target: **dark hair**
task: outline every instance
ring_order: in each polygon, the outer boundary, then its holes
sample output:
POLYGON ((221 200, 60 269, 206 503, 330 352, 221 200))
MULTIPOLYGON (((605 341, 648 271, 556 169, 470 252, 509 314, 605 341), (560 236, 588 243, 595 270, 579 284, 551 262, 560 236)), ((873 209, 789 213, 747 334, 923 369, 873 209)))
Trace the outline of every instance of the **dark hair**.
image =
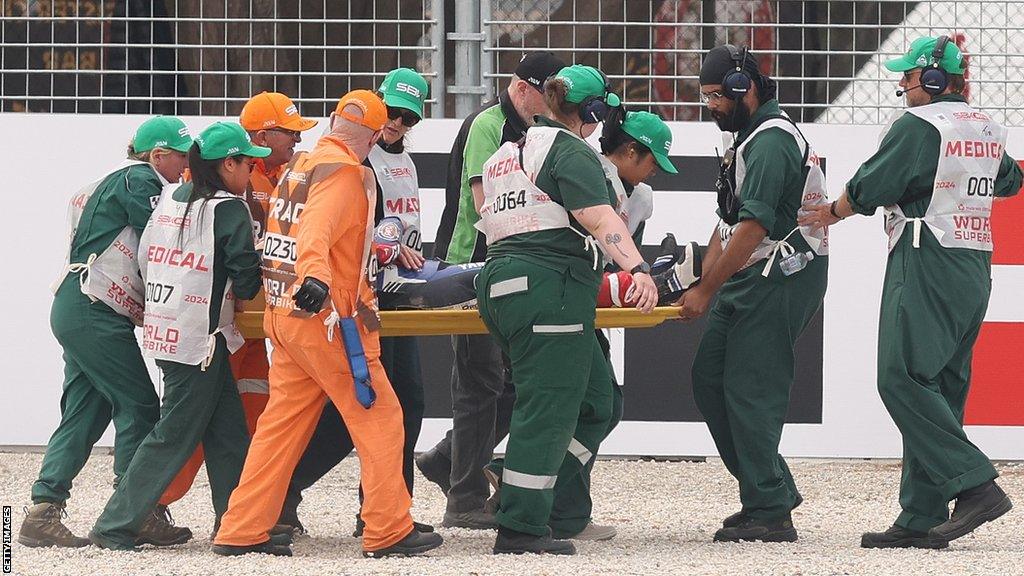
POLYGON ((963 74, 950 74, 948 87, 952 93, 962 94, 966 87, 967 83, 963 74))
POLYGON ((627 112, 623 106, 612 107, 604 121, 601 136, 599 140, 602 154, 611 155, 623 148, 631 145, 641 158, 651 153, 650 148, 627 133, 621 128, 627 112))
MULTIPOLYGON (((217 170, 224 158, 207 160, 202 158, 198 143, 196 141, 190 148, 188 154, 188 164, 191 178, 192 188, 181 221, 181 230, 183 230, 186 218, 195 200, 207 200, 211 198, 220 190, 227 189, 217 170)), ((230 157, 237 160, 243 155, 237 155, 230 157)), ((205 201, 200 210, 205 210, 205 201)))
POLYGON ((544 86, 544 96, 546 105, 554 114, 562 119, 569 119, 578 118, 579 114, 579 104, 566 101, 568 88, 564 82, 556 77, 552 77, 545 81, 544 86))

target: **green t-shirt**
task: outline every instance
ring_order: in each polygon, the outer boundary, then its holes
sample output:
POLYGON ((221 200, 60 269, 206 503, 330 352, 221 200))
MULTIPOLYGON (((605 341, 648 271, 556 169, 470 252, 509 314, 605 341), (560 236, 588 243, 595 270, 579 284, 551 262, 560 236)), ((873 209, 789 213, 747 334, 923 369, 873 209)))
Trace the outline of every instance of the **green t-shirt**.
POLYGON ((495 104, 478 114, 471 125, 463 152, 463 165, 458 212, 455 225, 446 255, 446 261, 453 263, 466 263, 471 262, 478 243, 483 241, 482 234, 478 239, 478 231, 474 226, 480 218, 475 208, 470 181, 481 177, 484 163, 495 153, 501 144, 502 128, 506 120, 500 104, 495 104))
MULTIPOLYGON (((239 299, 248 300, 256 296, 262 284, 261 267, 261 258, 254 248, 253 228, 250 214, 243 200, 236 201, 226 201, 218 203, 215 207, 215 218, 214 222, 215 244, 213 278, 211 302, 218 303, 222 301, 228 277, 232 280, 232 292, 239 299)), ((172 199, 186 203, 192 190, 192 183, 186 183, 173 191, 172 199)), ((216 330, 220 317, 220 305, 210 305, 210 321, 211 331, 216 330)), ((188 211, 191 215, 202 209, 200 202, 194 202, 188 211)))
MULTIPOLYGON (((536 176, 535 184, 555 202, 569 211, 601 205, 614 206, 616 198, 613 188, 606 178, 596 152, 585 141, 571 134, 560 132, 556 136, 548 154, 536 176)), ((488 258, 503 256, 514 256, 557 269, 565 269, 567 265, 584 274, 589 270, 596 282, 599 276, 593 269, 593 252, 585 249, 584 237, 566 228, 523 233, 502 239, 488 247, 488 258)), ((566 127, 556 121, 541 117, 537 117, 535 125, 562 128, 566 127)), ((582 234, 588 234, 569 212, 569 223, 582 234)))
POLYGON ((131 226, 141 235, 159 199, 164 182, 149 164, 135 164, 113 172, 100 183, 84 207, 69 253, 71 263, 84 263, 91 254, 100 254, 109 247, 120 232, 127 226, 131 226))

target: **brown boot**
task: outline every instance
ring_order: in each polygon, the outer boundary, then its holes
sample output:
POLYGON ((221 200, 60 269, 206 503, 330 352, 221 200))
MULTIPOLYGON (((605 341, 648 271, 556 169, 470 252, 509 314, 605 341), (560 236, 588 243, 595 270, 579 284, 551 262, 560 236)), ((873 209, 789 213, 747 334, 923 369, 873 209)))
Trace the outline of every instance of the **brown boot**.
POLYGON ((67 516, 63 503, 59 504, 44 502, 25 508, 26 517, 19 531, 18 541, 23 545, 30 547, 48 547, 52 546, 77 548, 90 545, 89 539, 77 537, 61 522, 67 516))
POLYGON ((189 541, 193 536, 191 530, 186 527, 175 527, 171 516, 167 507, 158 504, 145 520, 136 538, 135 546, 149 544, 160 547, 183 544, 189 541))

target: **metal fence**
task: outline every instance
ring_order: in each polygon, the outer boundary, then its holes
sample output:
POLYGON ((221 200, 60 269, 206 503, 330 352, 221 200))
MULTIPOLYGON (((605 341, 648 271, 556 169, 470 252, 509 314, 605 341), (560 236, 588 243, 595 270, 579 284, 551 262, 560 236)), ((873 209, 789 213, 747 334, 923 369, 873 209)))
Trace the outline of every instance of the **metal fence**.
POLYGON ((433 85, 431 103, 444 104, 443 62, 443 1, 235 0, 3 0, 0 98, 5 111, 204 114, 211 115, 236 114, 251 95, 264 90, 288 93, 301 103, 305 115, 324 115, 349 88, 376 86, 390 69, 403 65, 421 70, 433 85))
POLYGON ((1 0, 0 102, 4 111, 209 114, 234 115, 252 93, 273 89, 293 96, 306 115, 325 115, 341 93, 355 87, 372 87, 394 66, 415 67, 431 80, 431 116, 463 116, 502 89, 524 51, 550 48, 568 61, 596 65, 606 72, 629 105, 654 110, 673 120, 699 120, 705 114, 698 100, 697 74, 702 53, 722 42, 750 45, 764 69, 779 81, 779 96, 786 110, 799 120, 839 123, 881 123, 903 103, 892 94, 898 79, 879 64, 900 52, 919 34, 951 34, 969 57, 970 101, 1010 125, 1024 126, 1024 2, 964 1, 924 2, 823 2, 776 0, 416 0, 1 0))

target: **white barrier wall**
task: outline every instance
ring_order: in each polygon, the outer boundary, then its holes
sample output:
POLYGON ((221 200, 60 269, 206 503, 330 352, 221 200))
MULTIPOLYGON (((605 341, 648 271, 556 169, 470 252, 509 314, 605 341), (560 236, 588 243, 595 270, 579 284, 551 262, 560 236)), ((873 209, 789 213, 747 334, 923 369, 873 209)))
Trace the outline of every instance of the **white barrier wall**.
MULTIPOLYGON (((48 320, 52 296, 47 288, 60 269, 66 246, 66 201, 75 190, 121 160, 131 134, 144 116, 2 114, 0 130, 11 148, 4 150, 8 171, 5 271, 0 293, 6 316, 0 342, 0 445, 44 445, 58 422, 62 375, 61 351, 50 331, 48 320)), ((823 411, 821 424, 787 424, 781 450, 786 455, 819 457, 900 457, 901 441, 875 390, 875 355, 878 306, 886 252, 881 216, 853 218, 832 229, 829 288, 825 299, 823 411)), ((714 455, 715 448, 703 423, 623 422, 601 448, 605 454, 660 455, 714 455)), ((875 148, 881 126, 805 125, 802 130, 827 163, 828 188, 832 197, 875 148)), ((670 231, 680 238, 707 241, 715 221, 713 194, 655 194, 656 213, 647 226, 648 242, 670 231)), ((1024 290, 1024 267, 998 266, 993 269, 994 289, 987 321, 1024 322, 1024 307, 1016 299, 1024 290)), ((969 426, 969 436, 994 459, 1024 459, 1024 427, 969 426)), ((713 155, 715 146, 721 147, 721 134, 713 124, 674 123, 673 155, 713 155)), ((410 133, 411 149, 417 152, 448 152, 459 126, 459 120, 426 120, 410 133)), ((424 241, 432 241, 443 204, 443 191, 427 189, 422 194, 424 241)), ((434 419, 426 421, 418 447, 428 448, 447 430, 448 420, 434 419)), ((1012 129, 1007 151, 1016 158, 1024 157, 1024 129, 1012 129)), ((184 118, 194 134, 216 119, 184 118)), ((320 131, 319 126, 299 148, 309 148, 320 131)), ((110 445, 112 434, 109 429, 100 444, 110 445)))

